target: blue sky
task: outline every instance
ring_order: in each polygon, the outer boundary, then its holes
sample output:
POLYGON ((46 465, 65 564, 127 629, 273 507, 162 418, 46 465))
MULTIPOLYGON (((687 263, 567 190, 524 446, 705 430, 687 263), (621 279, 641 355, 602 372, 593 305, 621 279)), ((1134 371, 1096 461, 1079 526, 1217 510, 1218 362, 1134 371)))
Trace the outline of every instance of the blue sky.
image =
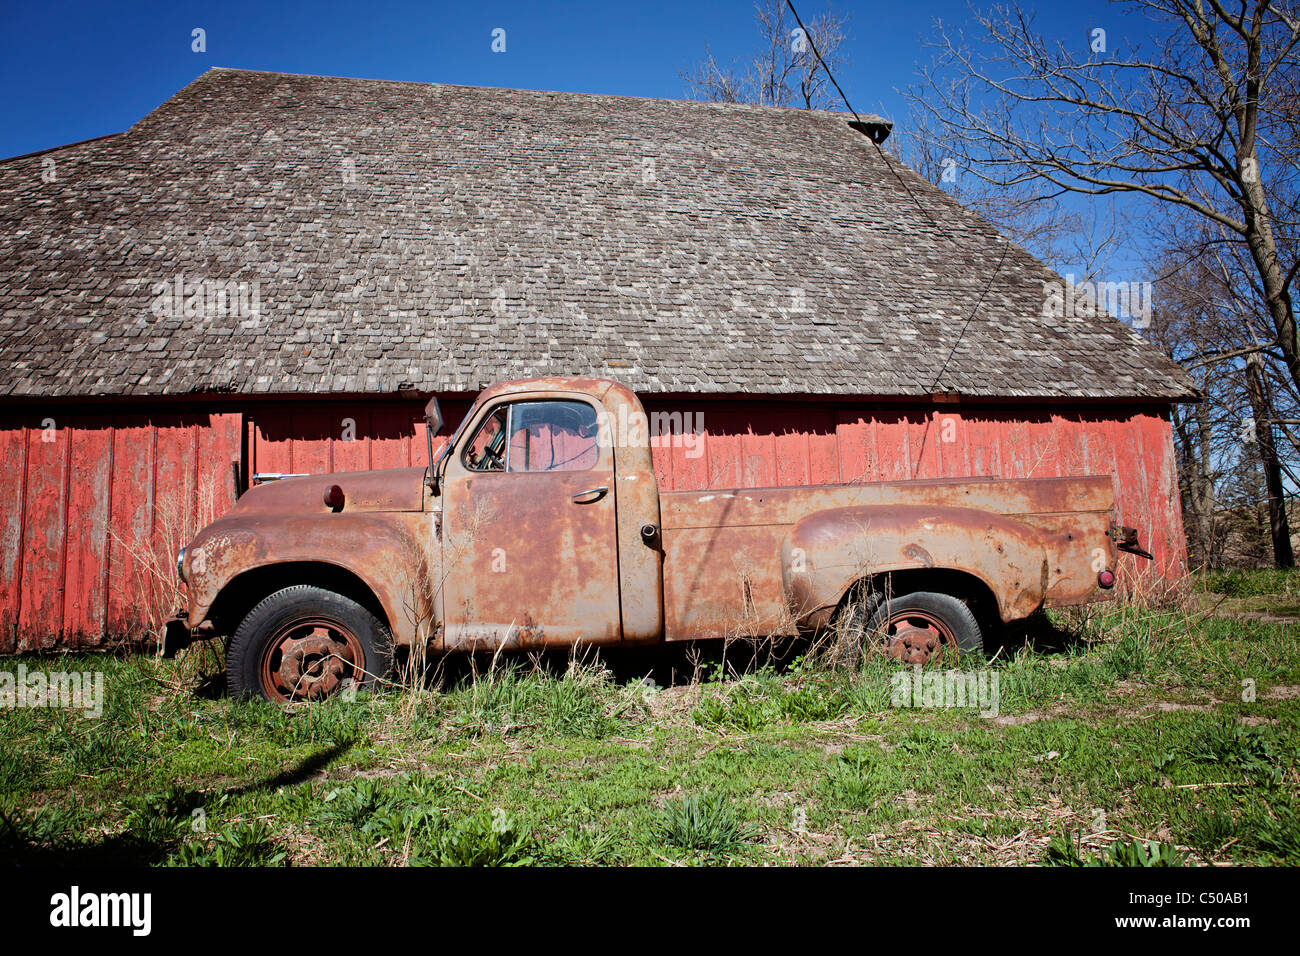
MULTIPOLYGON (((22 4, 9 0, 0 6, 0 79, 6 94, 0 102, 0 156, 11 156, 123 130, 211 66, 433 82, 677 98, 684 96, 679 70, 702 55, 707 42, 721 61, 746 53, 756 42, 752 0, 670 0, 662 3, 588 2, 370 2, 243 0, 216 2, 41 2, 22 4), (506 29, 506 53, 492 53, 492 29, 506 29), (206 53, 191 51, 191 30, 206 30, 206 53)), ((850 15, 848 53, 852 64, 838 77, 855 108, 902 118, 906 112, 895 90, 908 84, 918 60, 929 58, 920 41, 935 16, 957 25, 970 17, 965 0, 845 2, 833 6, 850 15)), ((1095 0, 1053 0, 1036 8, 1039 27, 1085 46, 1090 26, 1118 21, 1122 11, 1095 0)), ((825 0, 796 2, 805 20, 825 9, 825 0)))

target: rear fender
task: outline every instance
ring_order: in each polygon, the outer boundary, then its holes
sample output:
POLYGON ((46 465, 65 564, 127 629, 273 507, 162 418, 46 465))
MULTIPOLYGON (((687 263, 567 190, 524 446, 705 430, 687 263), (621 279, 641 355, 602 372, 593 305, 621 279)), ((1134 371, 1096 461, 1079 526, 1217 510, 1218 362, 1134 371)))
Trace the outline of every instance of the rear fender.
POLYGON ((1048 585, 1048 562, 1040 535, 1032 527, 1009 517, 975 509, 937 506, 868 506, 826 510, 807 517, 794 524, 782 547, 783 585, 787 602, 797 622, 803 627, 823 625, 852 585, 875 574, 906 569, 944 569, 972 575, 984 583, 992 594, 1003 622, 1026 617, 1043 605, 1048 585))

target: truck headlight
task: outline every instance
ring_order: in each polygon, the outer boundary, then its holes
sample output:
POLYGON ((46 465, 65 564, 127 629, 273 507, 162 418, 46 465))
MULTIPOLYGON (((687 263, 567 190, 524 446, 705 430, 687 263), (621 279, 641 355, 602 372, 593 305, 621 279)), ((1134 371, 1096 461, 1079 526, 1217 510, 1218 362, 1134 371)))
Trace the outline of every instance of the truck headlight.
POLYGON ((183 546, 178 553, 176 565, 178 578, 183 582, 187 583, 184 571, 184 561, 186 550, 183 546))

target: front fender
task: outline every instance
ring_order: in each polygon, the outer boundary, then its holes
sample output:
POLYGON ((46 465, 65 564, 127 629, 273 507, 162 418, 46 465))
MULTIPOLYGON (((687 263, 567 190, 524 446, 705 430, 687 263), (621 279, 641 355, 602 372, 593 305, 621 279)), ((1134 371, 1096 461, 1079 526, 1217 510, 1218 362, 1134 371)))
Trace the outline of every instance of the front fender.
POLYGON ((420 542, 430 539, 423 528, 430 516, 419 513, 360 513, 282 517, 230 515, 202 529, 185 552, 185 568, 189 599, 187 612, 191 628, 200 625, 223 590, 242 573, 276 564, 317 563, 332 565, 349 571, 369 587, 384 610, 396 643, 407 644, 429 633, 435 612, 429 589, 429 556, 420 542))
POLYGON ((1021 619, 1042 606, 1048 586, 1048 562, 1040 534, 1026 524, 1006 516, 969 508, 934 506, 865 506, 826 510, 804 518, 793 526, 782 546, 783 585, 790 609, 800 624, 823 624, 851 586, 868 576, 891 571, 932 568, 959 571, 980 579, 994 595, 1002 621, 1021 619))

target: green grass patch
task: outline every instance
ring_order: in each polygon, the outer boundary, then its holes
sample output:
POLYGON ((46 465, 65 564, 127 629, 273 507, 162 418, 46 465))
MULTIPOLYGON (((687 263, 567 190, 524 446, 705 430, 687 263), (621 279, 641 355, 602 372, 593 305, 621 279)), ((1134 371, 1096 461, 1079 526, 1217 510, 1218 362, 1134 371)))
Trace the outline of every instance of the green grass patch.
MULTIPOLYGON (((219 673, 211 649, 193 648, 176 661, 94 655, 0 661, 2 670, 86 670, 104 675, 103 716, 53 708, 0 708, 0 860, 27 865, 436 865, 440 866, 893 863, 1116 865, 1280 864, 1300 859, 1300 714, 1294 703, 1300 679, 1299 624, 1188 611, 1114 606, 1043 618, 991 660, 971 655, 957 666, 997 680, 995 713, 972 706, 896 706, 897 664, 867 655, 855 668, 760 664, 741 676, 711 668, 703 681, 659 689, 592 663, 555 668, 505 661, 437 688, 387 691, 289 709, 212 694, 219 673)), ((1281 587, 1253 598, 1292 601, 1294 577, 1220 576, 1219 591, 1281 587)))

